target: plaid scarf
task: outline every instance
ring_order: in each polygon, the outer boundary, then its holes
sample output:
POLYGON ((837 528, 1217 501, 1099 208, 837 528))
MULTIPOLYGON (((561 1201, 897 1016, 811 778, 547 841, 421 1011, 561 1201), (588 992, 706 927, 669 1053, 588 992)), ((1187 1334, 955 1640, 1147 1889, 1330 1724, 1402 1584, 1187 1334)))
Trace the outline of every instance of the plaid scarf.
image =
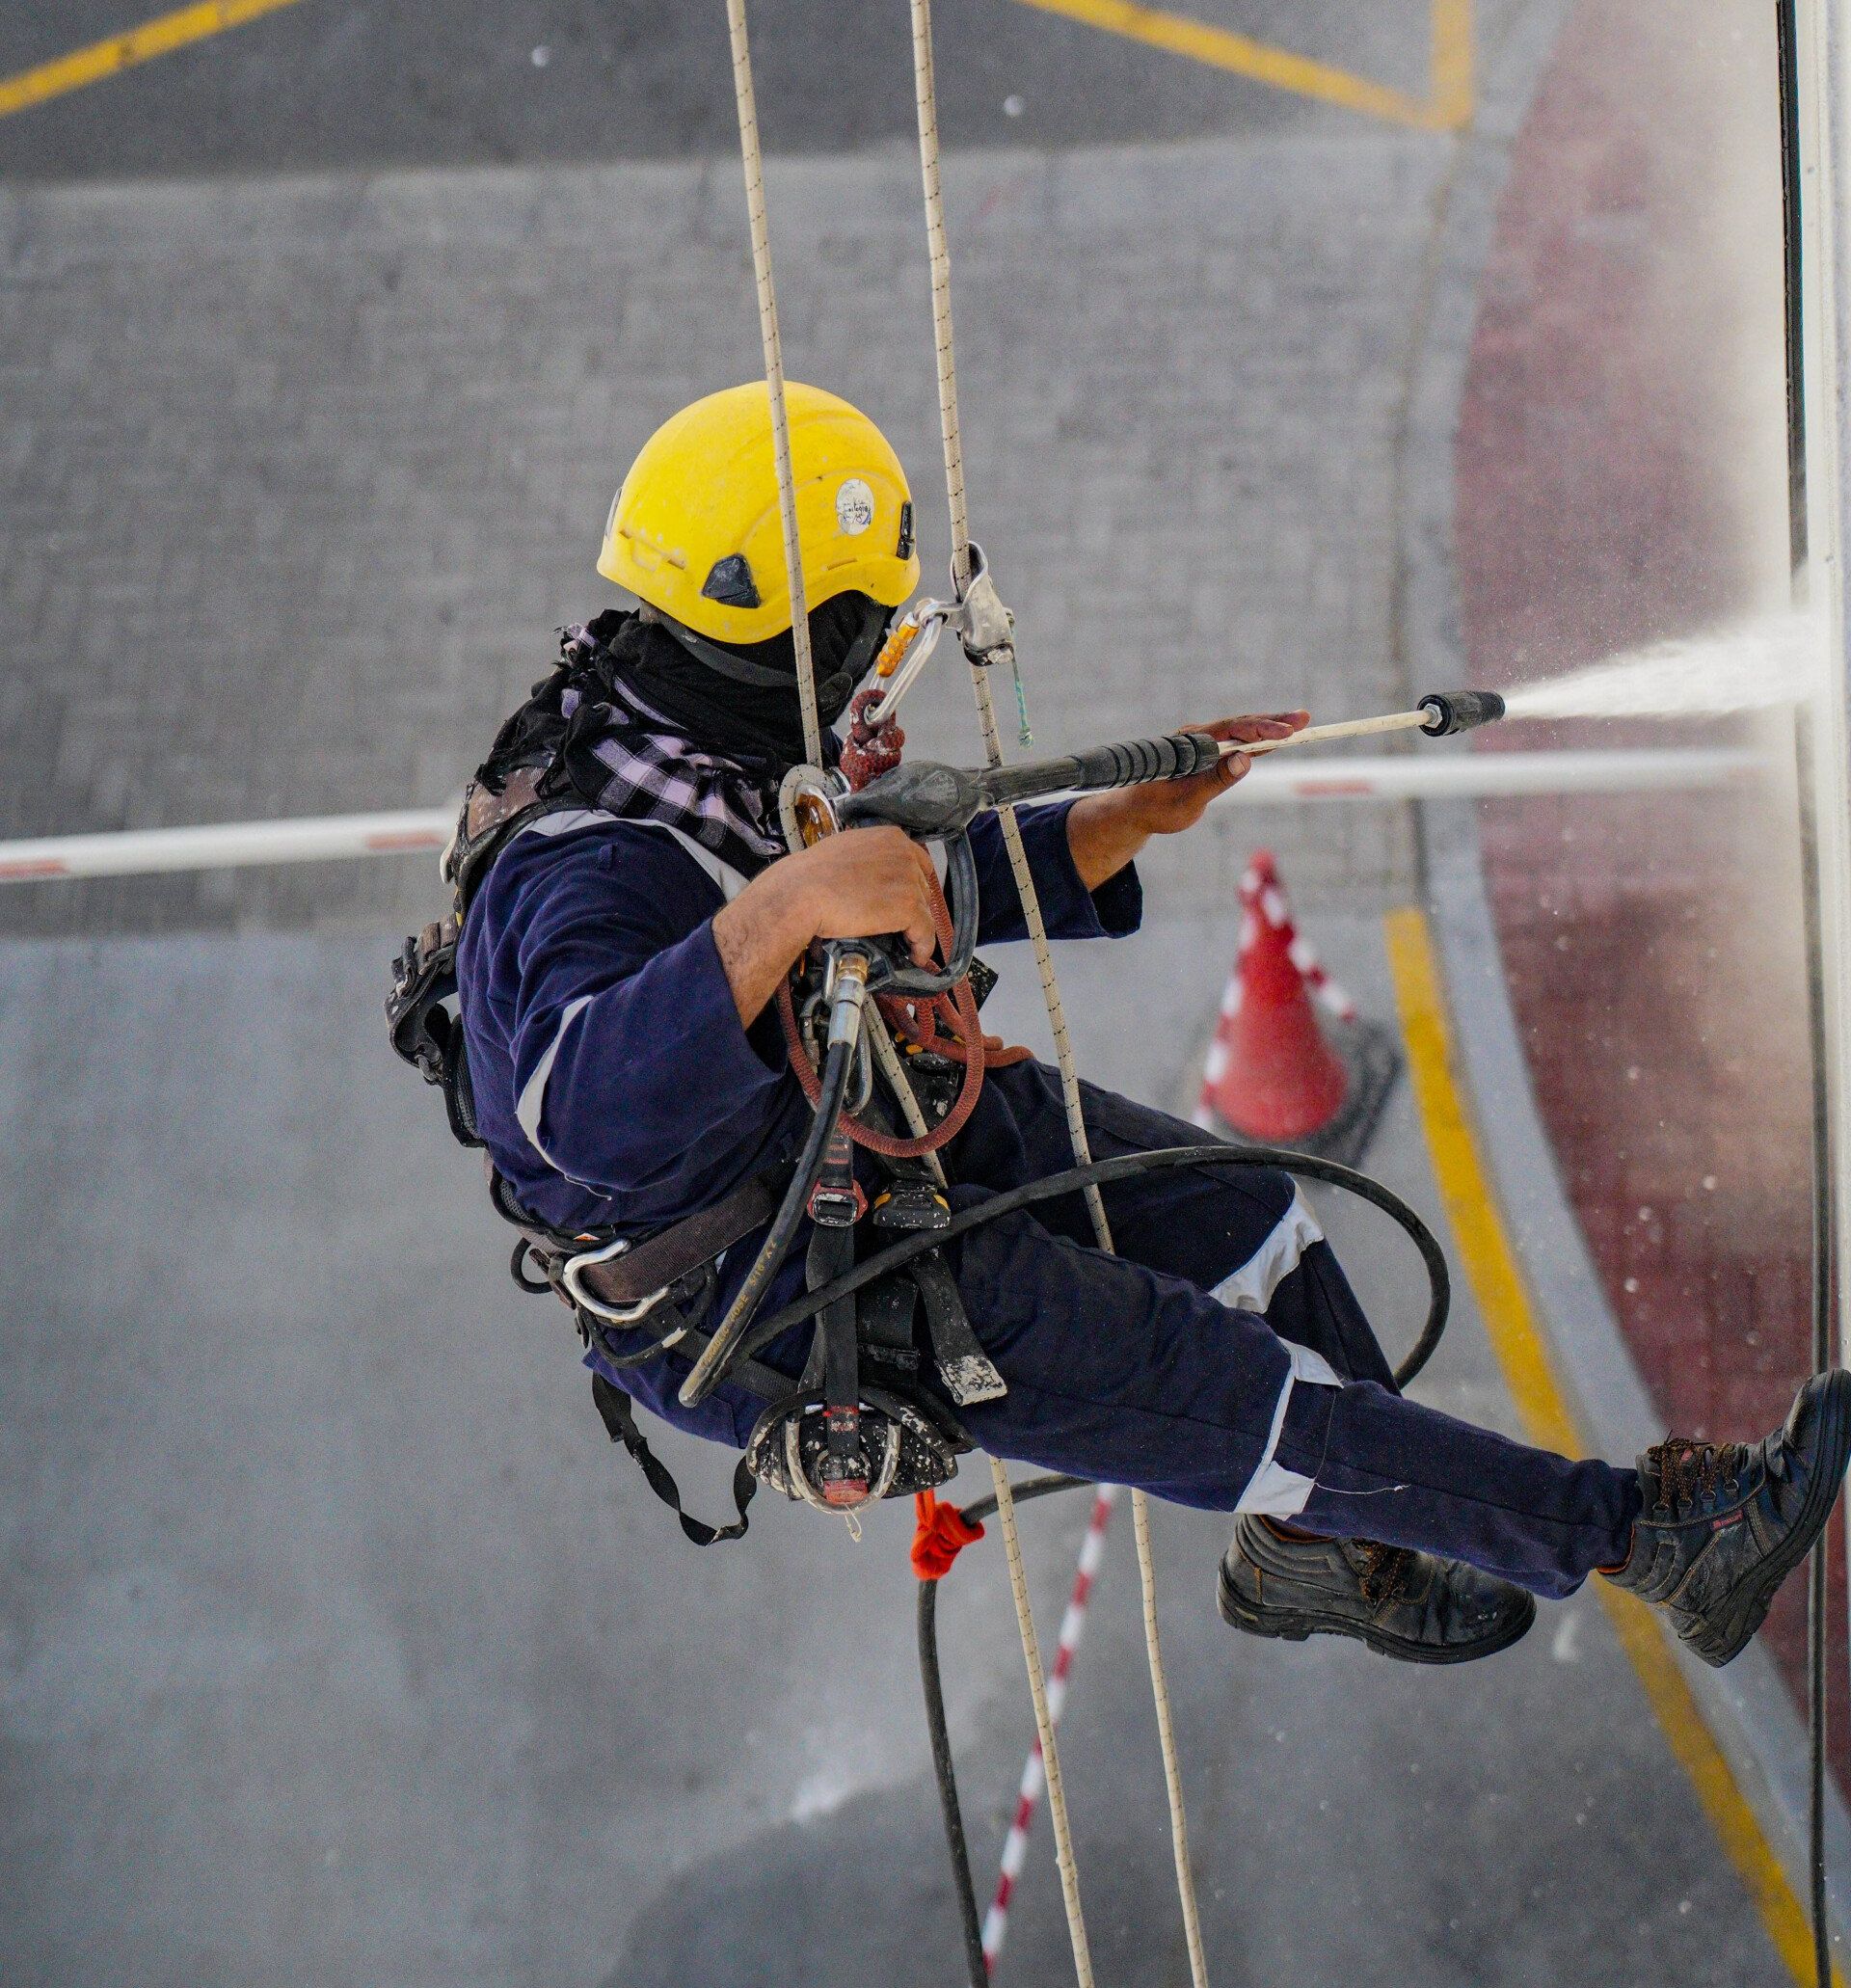
POLYGON ((559 701, 559 712, 569 723, 562 750, 565 772, 576 790, 598 808, 621 819, 659 821, 681 829, 742 874, 754 876, 786 849, 779 828, 778 781, 765 766, 755 768, 695 745, 651 707, 608 665, 609 652, 590 630, 575 627, 562 635, 562 656, 574 673, 559 701))

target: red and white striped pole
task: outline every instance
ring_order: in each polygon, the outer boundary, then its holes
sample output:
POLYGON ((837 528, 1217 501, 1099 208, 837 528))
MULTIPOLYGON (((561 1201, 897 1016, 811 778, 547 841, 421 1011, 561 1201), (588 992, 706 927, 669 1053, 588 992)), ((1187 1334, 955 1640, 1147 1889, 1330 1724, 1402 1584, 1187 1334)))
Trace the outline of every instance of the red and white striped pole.
MULTIPOLYGON (((1303 767, 1265 759, 1241 782, 1241 804, 1335 800, 1420 799, 1481 795, 1677 790, 1749 784, 1774 764, 1742 750, 1610 749, 1580 752, 1500 752, 1439 758, 1350 759, 1303 767)), ((454 830, 457 802, 436 809, 49 837, 0 843, 0 885, 441 851, 454 830)))
MULTIPOLYGON (((1101 1485, 1097 1490, 1046 1689, 1050 1725, 1058 1726, 1064 1704, 1074 1657, 1082 1638, 1088 1602, 1101 1561, 1106 1531, 1118 1488, 1101 1485)), ((1037 1736, 1024 1766, 1014 1816, 1003 1848, 998 1887, 982 1925, 981 1942, 986 1967, 993 1971, 1006 1936, 1010 1900, 1025 1861, 1032 1822, 1045 1786, 1042 1751, 1037 1736)))

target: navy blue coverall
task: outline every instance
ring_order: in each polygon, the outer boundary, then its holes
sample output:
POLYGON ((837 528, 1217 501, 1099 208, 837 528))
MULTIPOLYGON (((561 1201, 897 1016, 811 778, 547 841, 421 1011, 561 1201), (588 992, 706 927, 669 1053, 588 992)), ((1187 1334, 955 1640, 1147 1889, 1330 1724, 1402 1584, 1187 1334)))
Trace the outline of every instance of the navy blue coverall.
MULTIPOLYGON (((974 1437, 993 1453, 1212 1510, 1267 1512, 1315 1531, 1408 1545, 1463 1559, 1552 1597, 1625 1558, 1640 1498, 1635 1472, 1535 1451, 1399 1397, 1377 1341, 1303 1197, 1287 1175, 1233 1167, 1221 1174, 1162 1171, 1104 1191, 1117 1253, 1097 1249, 1079 1195, 1020 1211, 974 1230, 947 1251, 975 1331, 1009 1385, 1006 1397, 957 1412, 974 1437)), ((473 900, 459 954, 459 980, 478 1122, 494 1161, 523 1205, 554 1227, 649 1234, 708 1205, 795 1149, 810 1119, 772 1013, 743 1028, 712 937, 711 918, 746 880, 675 827, 565 811, 530 826, 500 852, 473 900)), ((1037 1061, 991 1071, 973 1117, 944 1153, 958 1207, 1072 1164, 1057 1074, 1037 1061)), ((1089 894, 1071 861, 1063 803, 1019 816, 1052 937, 1119 936, 1138 928, 1142 891, 1130 866, 1089 894)), ((690 1411, 675 1400, 686 1365, 669 1356, 605 1377, 670 1423, 740 1447, 763 1404, 729 1385, 690 1411)), ((1085 1108, 1095 1158, 1203 1140, 1194 1127, 1089 1086, 1085 1108)), ((1024 936, 1020 905, 993 818, 974 824, 985 945, 1024 936)), ((757 1356, 795 1380, 810 1345, 806 1323, 757 1356)), ((727 1252, 717 1303, 723 1307, 756 1252, 757 1236, 727 1252)), ((801 1240, 766 1302, 774 1307, 802 1287, 801 1240)))

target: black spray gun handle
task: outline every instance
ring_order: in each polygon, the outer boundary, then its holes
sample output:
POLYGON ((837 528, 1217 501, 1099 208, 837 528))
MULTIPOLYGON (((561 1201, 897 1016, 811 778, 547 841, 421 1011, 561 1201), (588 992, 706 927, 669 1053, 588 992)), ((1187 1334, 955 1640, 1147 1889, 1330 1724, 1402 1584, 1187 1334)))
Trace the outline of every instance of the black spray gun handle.
POLYGON ((1217 766, 1222 754, 1219 742, 1207 733, 1184 732, 1156 738, 1099 746, 1063 758, 993 768, 976 776, 988 805, 999 806, 1060 792, 1086 792, 1191 777, 1217 766))
POLYGON ((954 933, 952 955, 941 973, 897 963, 875 982, 880 991, 924 996, 947 991, 966 975, 975 950, 979 907, 975 862, 967 834, 970 822, 984 810, 1056 793, 1091 791, 1187 777, 1219 765, 1220 746, 1208 734, 1187 732, 1156 739, 1106 745, 1076 755, 1012 766, 969 770, 932 762, 904 763, 836 803, 837 820, 843 828, 879 823, 898 826, 917 840, 943 842, 948 857, 948 898, 952 911, 954 933))
POLYGON ((1104 745, 1073 756, 972 771, 931 762, 904 763, 836 803, 837 819, 843 827, 870 822, 892 823, 919 840, 950 840, 982 811, 1053 794, 1189 777, 1219 765, 1220 743, 1205 733, 1185 732, 1157 739, 1104 745))

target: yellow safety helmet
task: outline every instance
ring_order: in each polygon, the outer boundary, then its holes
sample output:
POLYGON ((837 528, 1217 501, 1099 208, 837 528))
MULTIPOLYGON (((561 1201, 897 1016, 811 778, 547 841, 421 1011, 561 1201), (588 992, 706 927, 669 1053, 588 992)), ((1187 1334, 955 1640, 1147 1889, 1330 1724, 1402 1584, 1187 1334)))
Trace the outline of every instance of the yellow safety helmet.
MULTIPOLYGON (((710 394, 671 417, 645 443, 612 501, 598 563, 599 573, 695 633, 725 644, 755 644, 788 631, 792 623, 773 455, 767 388, 759 382, 710 394)), ((845 592, 860 591, 891 609, 908 599, 919 579, 910 492, 899 458, 872 419, 839 397, 812 387, 788 382, 786 391, 805 589, 810 610, 845 592)))

